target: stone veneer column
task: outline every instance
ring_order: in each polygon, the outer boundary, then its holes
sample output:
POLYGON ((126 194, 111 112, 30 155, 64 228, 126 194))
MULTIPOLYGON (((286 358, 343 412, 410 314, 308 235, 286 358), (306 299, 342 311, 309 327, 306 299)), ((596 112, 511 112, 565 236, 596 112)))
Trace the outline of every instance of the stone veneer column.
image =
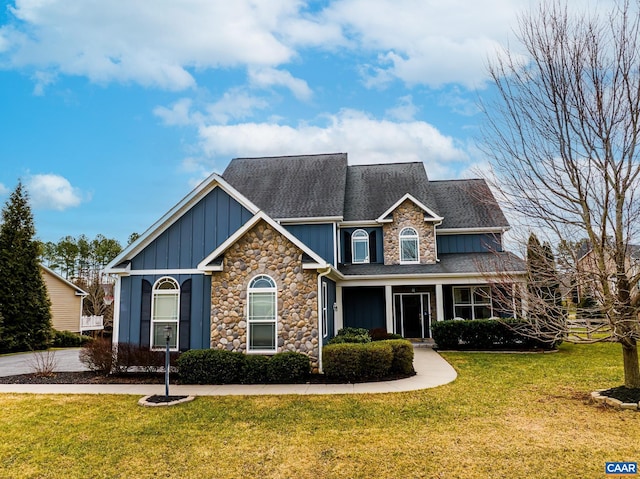
POLYGON ((408 199, 407 199, 396 208, 392 213, 393 222, 383 224, 384 264, 400 264, 399 238, 399 234, 402 229, 406 227, 413 227, 418 233, 419 238, 420 260, 420 264, 432 264, 436 262, 436 249, 434 229, 433 223, 424 221, 424 211, 408 199))
POLYGON ((260 274, 266 274, 273 278, 277 285, 277 352, 290 351, 300 352, 309 355, 314 372, 318 370, 319 342, 317 326, 318 322, 317 301, 317 272, 302 270, 302 251, 264 221, 260 221, 224 253, 223 271, 212 275, 211 312, 211 348, 245 352, 247 348, 247 288, 251 279, 260 274))

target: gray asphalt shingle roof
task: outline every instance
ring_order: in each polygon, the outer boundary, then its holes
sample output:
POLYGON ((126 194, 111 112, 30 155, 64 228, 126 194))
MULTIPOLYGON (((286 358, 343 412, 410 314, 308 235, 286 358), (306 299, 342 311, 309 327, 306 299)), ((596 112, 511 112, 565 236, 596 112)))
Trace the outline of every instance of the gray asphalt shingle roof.
POLYGON ((232 160, 222 175, 224 179, 256 205, 273 218, 290 218, 342 216, 344 209, 344 195, 346 179, 347 161, 346 153, 258 158, 237 158, 232 160))
POLYGON ((382 275, 411 275, 428 274, 432 275, 443 274, 456 274, 467 273, 480 274, 492 272, 511 272, 526 271, 525 262, 521 259, 509 252, 494 252, 490 253, 467 253, 445 254, 439 255, 439 262, 432 264, 398 265, 386 265, 378 263, 360 264, 355 265, 351 264, 341 265, 338 270, 345 275, 351 276, 382 275))
POLYGON ((444 219, 440 228, 469 228, 508 227, 508 223, 485 181, 480 179, 439 181, 429 181, 423 162, 418 162, 347 166, 347 153, 255 158, 237 158, 232 160, 222 175, 224 179, 270 216, 277 219, 316 217, 343 217, 345 221, 371 221, 376 219, 401 198, 408 193, 444 219))

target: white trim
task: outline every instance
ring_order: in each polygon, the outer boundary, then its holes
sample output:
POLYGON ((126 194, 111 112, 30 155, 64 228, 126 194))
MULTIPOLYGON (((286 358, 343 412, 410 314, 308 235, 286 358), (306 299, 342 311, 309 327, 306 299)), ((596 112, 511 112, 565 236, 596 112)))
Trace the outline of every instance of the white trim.
POLYGON ((274 278, 269 275, 263 273, 259 273, 252 277, 247 284, 246 319, 247 325, 247 335, 246 350, 247 354, 274 354, 278 352, 278 302, 277 298, 278 292, 278 285, 274 278), (250 316, 251 304, 251 297, 252 293, 259 293, 263 292, 273 293, 273 299, 274 315, 273 320, 251 320, 250 316), (274 345, 273 349, 251 349, 251 324, 270 324, 273 323, 274 329, 274 345), (275 286, 266 288, 252 288, 251 285, 256 279, 262 277, 267 277, 275 286))
POLYGON ((489 306, 490 310, 490 318, 494 316, 493 299, 490 285, 484 284, 478 284, 474 285, 468 285, 452 286, 452 300, 453 314, 454 318, 459 318, 456 314, 456 306, 461 307, 470 307, 472 318, 461 318, 464 319, 470 320, 483 319, 489 319, 487 318, 475 318, 475 306, 484 307, 489 306), (489 303, 474 303, 474 293, 476 288, 487 288, 489 291, 489 303), (455 303, 455 291, 461 289, 469 289, 470 297, 470 303, 455 303))
POLYGON ((113 319, 112 340, 113 348, 117 349, 117 345, 119 342, 120 316, 120 308, 121 286, 121 277, 117 276, 115 281, 114 288, 113 314, 113 319))
POLYGON ((443 283, 435 283, 436 307, 436 321, 442 321, 445 319, 444 306, 443 283))
POLYGON ((398 242, 399 258, 400 264, 420 264, 420 240, 419 235, 416 229, 410 226, 408 226, 403 228, 398 234, 398 242), (403 238, 406 240, 415 240, 416 247, 417 259, 408 261, 402 258, 403 249, 402 247, 403 237, 402 233, 410 229, 415 233, 403 238))
POLYGON ((195 204, 216 188, 220 188, 254 215, 260 209, 217 174, 213 173, 172 208, 141 235, 138 239, 128 246, 104 268, 106 273, 120 273, 123 271, 114 269, 114 267, 123 261, 134 257, 141 251, 151 243, 180 218, 195 204))
POLYGON ((274 218, 278 223, 283 224, 291 225, 298 224, 306 225, 307 224, 326 224, 340 222, 343 220, 343 216, 329 216, 325 217, 311 217, 289 218, 274 218))
POLYGON ((392 285, 385 285, 385 306, 386 326, 387 332, 394 332, 394 306, 392 289, 392 285))
POLYGON ((350 234, 351 248, 351 264, 368 264, 370 261, 370 249, 369 234, 363 229, 357 229, 350 234), (365 257, 363 261, 355 261, 355 242, 361 243, 366 242, 366 250, 365 257), (360 232, 364 233, 365 236, 363 237, 354 238, 355 234, 360 232))
POLYGON ((438 215, 432 210, 419 201, 408 192, 381 215, 375 220, 380 223, 387 223, 393 221, 385 218, 390 214, 401 204, 407 199, 411 201, 425 212, 431 217, 429 218, 425 217, 425 221, 442 221, 444 218, 438 215))
POLYGON ((351 286, 359 284, 368 285, 403 284, 435 284, 439 282, 443 284, 473 284, 469 282, 487 283, 487 278, 499 278, 506 274, 517 275, 524 275, 525 271, 518 271, 514 272, 492 273, 452 273, 432 274, 416 275, 418 274, 375 275, 342 275, 341 281, 347 286, 351 286))
POLYGON ((166 349, 166 345, 162 346, 154 345, 154 339, 155 327, 154 323, 175 323, 175 336, 176 344, 175 348, 170 347, 170 351, 178 351, 179 349, 180 300, 181 292, 180 282, 175 278, 168 276, 164 276, 155 281, 152 287, 150 324, 150 350, 161 350, 166 349), (154 320, 156 303, 156 296, 165 295, 175 295, 177 296, 176 311, 176 319, 174 320, 160 319, 154 320), (165 290, 156 289, 161 282, 168 280, 176 285, 177 289, 165 290))
POLYGON ((337 225, 341 228, 358 228, 377 227, 381 227, 380 223, 374 220, 367 220, 363 221, 359 220, 353 220, 349 221, 342 221, 337 225))
POLYGON ((446 228, 438 229, 438 234, 441 235, 472 234, 474 233, 478 234, 497 233, 502 234, 510 229, 510 226, 504 227, 482 227, 460 228, 446 228))
POLYGON ((196 269, 148 269, 144 270, 130 270, 125 276, 155 275, 191 275, 198 274, 200 275, 205 274, 202 270, 196 269))
MULTIPOLYGON (((421 326, 421 338, 425 338, 432 337, 431 328, 431 303, 430 301, 431 293, 427 292, 416 292, 414 293, 393 293, 393 300, 394 318, 396 318, 398 312, 395 307, 396 302, 394 298, 399 297, 400 299, 400 317, 399 317, 401 329, 400 333, 394 330, 395 334, 401 334, 404 338, 405 336, 404 306, 402 300, 404 296, 420 296, 420 310, 421 318, 420 322, 421 326), (427 310, 429 322, 429 326, 428 331, 425 331, 424 316, 425 309, 424 296, 427 295, 427 310)), ((395 320, 394 325, 395 327, 395 320)))
POLYGON ((208 266, 210 262, 222 254, 231 246, 243 236, 262 219, 279 233, 284 236, 297 247, 313 259, 316 263, 313 267, 320 265, 323 267, 330 266, 321 258, 285 228, 281 225, 272 219, 263 211, 259 211, 239 229, 232 235, 228 238, 203 260, 199 263, 197 267, 201 272, 214 271, 222 271, 218 267, 208 266))

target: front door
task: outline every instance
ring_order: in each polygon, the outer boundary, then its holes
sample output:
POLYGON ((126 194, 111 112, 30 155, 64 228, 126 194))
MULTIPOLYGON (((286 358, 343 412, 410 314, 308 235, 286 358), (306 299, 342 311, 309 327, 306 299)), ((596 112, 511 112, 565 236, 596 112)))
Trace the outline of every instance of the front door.
POLYGON ((429 293, 399 293, 394 295, 394 301, 396 324, 396 332, 407 338, 420 338, 431 337, 430 324, 430 300, 429 293))

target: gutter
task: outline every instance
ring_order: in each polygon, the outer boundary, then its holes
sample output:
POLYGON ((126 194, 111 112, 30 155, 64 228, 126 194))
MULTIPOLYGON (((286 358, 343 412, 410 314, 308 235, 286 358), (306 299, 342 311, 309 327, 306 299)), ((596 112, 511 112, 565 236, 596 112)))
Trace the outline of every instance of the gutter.
POLYGON ((321 373, 323 372, 322 351, 323 344, 322 343, 323 339, 322 318, 322 277, 327 276, 332 270, 332 266, 327 266, 318 274, 317 281, 317 290, 318 318, 318 372, 321 373))

